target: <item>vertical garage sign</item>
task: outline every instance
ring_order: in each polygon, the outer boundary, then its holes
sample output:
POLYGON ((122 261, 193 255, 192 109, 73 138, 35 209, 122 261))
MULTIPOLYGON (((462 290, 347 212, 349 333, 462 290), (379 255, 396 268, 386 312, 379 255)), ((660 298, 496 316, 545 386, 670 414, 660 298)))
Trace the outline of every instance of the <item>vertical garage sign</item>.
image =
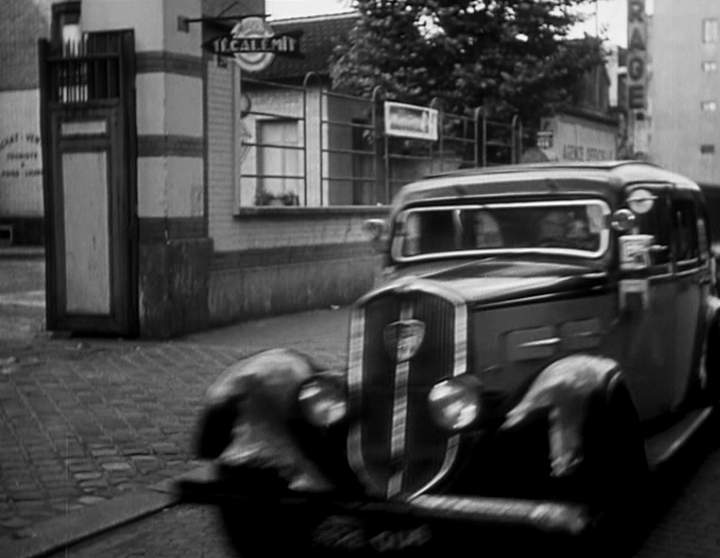
POLYGON ((645 9, 645 0, 628 0, 628 50, 627 73, 628 95, 628 107, 633 110, 646 108, 647 88, 647 25, 645 9))

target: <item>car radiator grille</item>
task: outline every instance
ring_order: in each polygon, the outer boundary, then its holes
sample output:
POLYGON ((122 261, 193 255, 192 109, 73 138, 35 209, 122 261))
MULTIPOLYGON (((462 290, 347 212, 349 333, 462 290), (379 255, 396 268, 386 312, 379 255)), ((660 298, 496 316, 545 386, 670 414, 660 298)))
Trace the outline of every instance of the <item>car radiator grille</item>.
POLYGON ((369 491, 377 495, 387 497, 416 494, 427 489, 441 479, 451 466, 457 452, 458 437, 449 435, 434 425, 429 414, 427 396, 433 385, 441 380, 464 372, 466 368, 467 317, 464 302, 430 285, 415 287, 385 291, 363 301, 354 310, 351 327, 349 390, 352 411, 355 421, 351 428, 348 443, 349 457, 352 466, 369 491), (390 323, 417 319, 425 324, 423 341, 416 354, 406 361, 400 361, 387 345, 384 332, 390 323))

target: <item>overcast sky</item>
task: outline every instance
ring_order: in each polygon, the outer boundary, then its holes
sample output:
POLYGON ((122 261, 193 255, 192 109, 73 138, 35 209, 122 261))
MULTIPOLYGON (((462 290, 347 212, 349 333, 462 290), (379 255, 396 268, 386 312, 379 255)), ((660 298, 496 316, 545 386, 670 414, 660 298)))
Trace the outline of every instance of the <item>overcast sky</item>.
MULTIPOLYGON (((595 10, 592 4, 587 10, 589 18, 585 23, 577 29, 575 34, 580 34, 584 31, 595 35, 596 28, 600 30, 606 29, 605 33, 611 43, 626 46, 626 0, 597 0, 597 20, 595 16, 595 10)), ((266 0, 266 10, 274 19, 310 15, 328 14, 346 11, 350 10, 351 0, 266 0)))

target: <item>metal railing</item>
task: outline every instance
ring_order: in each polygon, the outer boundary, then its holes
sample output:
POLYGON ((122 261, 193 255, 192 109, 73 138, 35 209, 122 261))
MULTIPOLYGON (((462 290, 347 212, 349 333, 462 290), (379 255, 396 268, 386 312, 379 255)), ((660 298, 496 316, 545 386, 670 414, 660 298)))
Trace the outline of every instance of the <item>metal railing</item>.
POLYGON ((245 137, 241 139, 246 155, 241 163, 240 179, 244 182, 242 200, 254 200, 255 205, 298 205, 307 206, 388 204, 402 185, 423 176, 462 168, 519 162, 522 151, 522 126, 517 116, 510 121, 492 120, 481 106, 460 114, 443 111, 442 99, 434 99, 429 107, 438 110, 438 138, 432 141, 390 136, 385 133, 383 103, 386 97, 378 87, 369 98, 328 90, 316 74, 309 73, 301 86, 242 77, 241 92, 248 97, 252 108, 243 115, 245 137))

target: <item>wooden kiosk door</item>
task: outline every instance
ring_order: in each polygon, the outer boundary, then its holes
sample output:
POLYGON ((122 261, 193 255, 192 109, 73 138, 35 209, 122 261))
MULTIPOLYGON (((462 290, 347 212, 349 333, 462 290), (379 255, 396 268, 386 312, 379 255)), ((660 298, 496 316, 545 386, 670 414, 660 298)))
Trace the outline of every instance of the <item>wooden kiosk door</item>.
POLYGON ((133 98, 128 104, 122 76, 128 73, 122 55, 123 35, 112 33, 119 36, 117 54, 112 54, 112 40, 103 45, 107 59, 100 61, 91 53, 77 54, 72 58, 53 58, 46 55, 44 68, 46 80, 43 96, 44 186, 46 230, 47 329, 99 334, 132 335, 137 334, 137 240, 135 232, 135 170, 132 134, 134 130, 134 87, 130 88, 133 98))

